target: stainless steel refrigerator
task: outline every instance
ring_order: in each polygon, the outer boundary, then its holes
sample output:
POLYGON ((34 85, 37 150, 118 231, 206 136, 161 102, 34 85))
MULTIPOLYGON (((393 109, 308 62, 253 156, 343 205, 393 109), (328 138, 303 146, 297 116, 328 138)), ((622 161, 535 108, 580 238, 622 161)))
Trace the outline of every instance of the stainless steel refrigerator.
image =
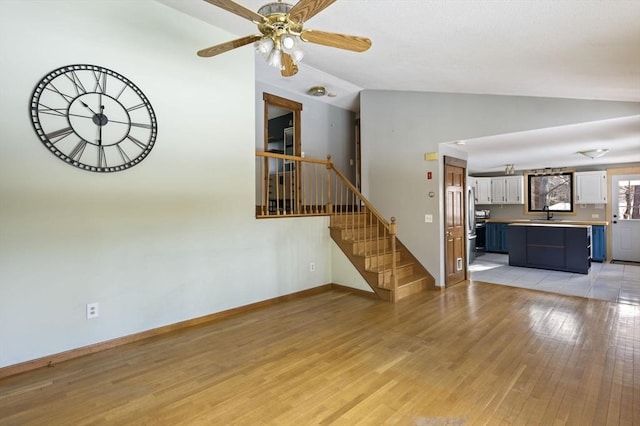
POLYGON ((475 260, 476 252, 476 237, 477 239, 476 230, 475 207, 475 188, 470 186, 467 188, 467 207, 466 211, 467 223, 467 261, 469 265, 475 260))

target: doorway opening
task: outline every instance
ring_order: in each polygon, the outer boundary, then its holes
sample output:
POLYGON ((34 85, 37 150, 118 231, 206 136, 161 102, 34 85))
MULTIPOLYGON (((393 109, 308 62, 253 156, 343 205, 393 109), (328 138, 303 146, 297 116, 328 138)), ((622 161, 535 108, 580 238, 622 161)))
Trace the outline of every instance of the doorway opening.
MULTIPOLYGON (((263 93, 264 107, 264 151, 287 156, 301 157, 301 118, 302 104, 291 100, 267 93, 263 93)), ((268 189, 268 205, 269 213, 289 214, 299 210, 297 205, 300 201, 297 196, 300 192, 300 177, 296 168, 296 162, 290 158, 264 158, 265 184, 268 189)))

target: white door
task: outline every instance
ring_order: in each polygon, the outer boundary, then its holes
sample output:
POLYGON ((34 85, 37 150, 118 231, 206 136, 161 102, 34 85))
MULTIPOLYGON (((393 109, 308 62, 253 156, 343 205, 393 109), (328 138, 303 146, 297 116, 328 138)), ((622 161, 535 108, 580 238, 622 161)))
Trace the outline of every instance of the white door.
POLYGON ((612 256, 613 260, 631 261, 640 262, 640 175, 614 175, 612 179, 612 217, 611 225, 612 233, 612 256))

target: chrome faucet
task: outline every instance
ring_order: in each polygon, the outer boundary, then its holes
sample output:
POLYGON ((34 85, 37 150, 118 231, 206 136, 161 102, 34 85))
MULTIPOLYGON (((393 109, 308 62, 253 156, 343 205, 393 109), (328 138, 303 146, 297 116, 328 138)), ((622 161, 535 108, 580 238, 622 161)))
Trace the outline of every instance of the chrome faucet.
POLYGON ((553 213, 550 211, 549 206, 545 205, 544 207, 543 205, 543 211, 546 211, 546 219, 549 220, 552 218, 553 218, 553 213))

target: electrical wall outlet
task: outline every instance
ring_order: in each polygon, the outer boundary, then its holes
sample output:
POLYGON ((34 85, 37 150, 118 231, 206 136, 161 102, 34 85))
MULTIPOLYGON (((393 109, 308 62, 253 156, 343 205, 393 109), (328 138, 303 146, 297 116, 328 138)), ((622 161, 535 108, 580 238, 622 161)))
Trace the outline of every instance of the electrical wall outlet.
POLYGON ((425 214, 425 223, 432 223, 433 221, 433 215, 431 214, 425 214))
POLYGON ((315 270, 315 263, 313 262, 312 261, 309 265, 310 272, 314 272, 315 270))
POLYGON ((96 302, 87 304, 86 309, 86 318, 89 319, 97 318, 99 315, 99 303, 96 302))
POLYGON ((593 214, 591 215, 592 219, 598 219, 600 217, 599 214, 593 214))

